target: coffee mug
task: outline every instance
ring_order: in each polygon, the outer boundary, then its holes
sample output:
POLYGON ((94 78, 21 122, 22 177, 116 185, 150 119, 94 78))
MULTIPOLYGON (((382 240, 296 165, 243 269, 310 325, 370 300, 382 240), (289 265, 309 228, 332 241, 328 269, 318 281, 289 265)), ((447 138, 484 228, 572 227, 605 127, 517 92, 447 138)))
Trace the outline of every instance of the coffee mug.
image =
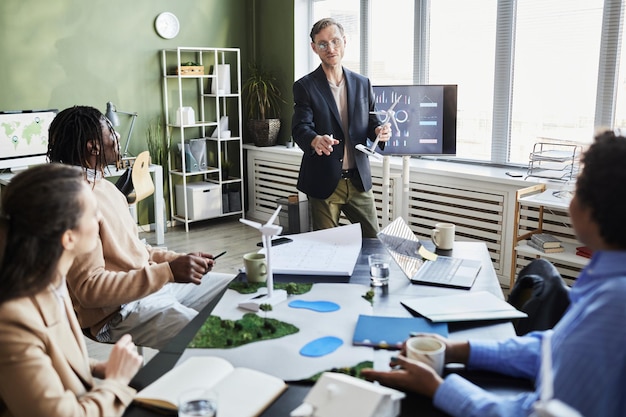
POLYGON ((441 376, 443 373, 445 362, 445 344, 439 339, 429 336, 416 336, 408 339, 406 343, 406 354, 408 358, 422 362, 430 366, 441 376))
POLYGON ((253 253, 248 253, 243 256, 244 265, 248 282, 265 282, 267 279, 267 268, 265 255, 257 252, 251 252, 253 253))
POLYGON ((454 240, 455 236, 455 225, 451 223, 436 223, 434 228, 431 233, 431 239, 438 249, 447 250, 453 249, 454 240))

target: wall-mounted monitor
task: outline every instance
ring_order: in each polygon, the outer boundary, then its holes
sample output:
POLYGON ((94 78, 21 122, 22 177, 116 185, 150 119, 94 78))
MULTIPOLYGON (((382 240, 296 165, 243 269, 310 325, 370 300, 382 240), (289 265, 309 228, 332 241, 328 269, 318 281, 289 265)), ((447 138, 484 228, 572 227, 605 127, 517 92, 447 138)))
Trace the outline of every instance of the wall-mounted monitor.
POLYGON ((393 85, 391 86, 373 86, 377 112, 381 120, 391 122, 392 136, 385 146, 384 151, 376 150, 384 155, 456 155, 457 105, 457 85, 393 85))
POLYGON ((14 171, 27 168, 28 166, 45 163, 48 144, 48 131, 51 123, 57 113, 56 109, 44 110, 0 111, 0 169, 10 169, 14 171))

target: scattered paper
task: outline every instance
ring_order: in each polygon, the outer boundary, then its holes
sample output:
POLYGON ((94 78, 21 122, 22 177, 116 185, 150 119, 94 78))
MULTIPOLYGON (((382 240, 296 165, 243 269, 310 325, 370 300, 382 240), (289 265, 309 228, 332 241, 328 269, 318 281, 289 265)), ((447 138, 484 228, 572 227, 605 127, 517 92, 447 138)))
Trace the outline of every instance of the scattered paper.
MULTIPOLYGON (((311 232, 288 235, 293 241, 285 244, 275 246, 271 248, 271 266, 273 274, 324 275, 352 276, 361 248, 362 238, 360 223, 343 226, 311 232)), ((265 249, 261 249, 259 253, 265 253, 265 249)))

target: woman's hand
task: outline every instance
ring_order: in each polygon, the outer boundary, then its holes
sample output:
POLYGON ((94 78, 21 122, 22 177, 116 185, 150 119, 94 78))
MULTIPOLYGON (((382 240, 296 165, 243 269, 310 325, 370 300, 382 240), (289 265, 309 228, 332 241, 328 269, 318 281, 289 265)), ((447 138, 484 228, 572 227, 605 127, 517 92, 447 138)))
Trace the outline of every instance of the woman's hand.
POLYGON ((443 380, 431 367, 421 362, 409 359, 402 354, 392 360, 390 364, 394 369, 390 371, 376 371, 372 369, 363 369, 360 374, 370 381, 377 381, 386 386, 404 391, 411 391, 432 398, 443 380))
MULTIPOLYGON (((410 336, 428 336, 440 340, 445 346, 445 363, 454 363, 467 364, 469 357, 470 346, 468 341, 458 341, 447 339, 435 333, 415 333, 410 336)), ((406 356, 406 340, 401 349, 401 353, 406 356)))
POLYGON ((126 334, 114 345, 108 360, 104 365, 104 378, 114 380, 127 385, 143 364, 143 357, 139 355, 130 335, 126 334))

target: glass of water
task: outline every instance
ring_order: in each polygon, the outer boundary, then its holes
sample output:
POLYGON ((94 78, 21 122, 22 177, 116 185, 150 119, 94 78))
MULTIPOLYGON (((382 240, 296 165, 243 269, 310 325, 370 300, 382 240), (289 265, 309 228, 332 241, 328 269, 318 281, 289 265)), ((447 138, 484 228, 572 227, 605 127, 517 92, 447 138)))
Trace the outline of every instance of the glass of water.
POLYGON ((213 390, 211 390, 200 388, 191 389, 183 393, 179 398, 178 417, 215 417, 217 414, 217 393, 213 390))
POLYGON ((368 261, 370 269, 371 285, 374 286, 383 286, 388 284, 390 269, 391 256, 387 253, 379 253, 375 254, 368 255, 368 261))

